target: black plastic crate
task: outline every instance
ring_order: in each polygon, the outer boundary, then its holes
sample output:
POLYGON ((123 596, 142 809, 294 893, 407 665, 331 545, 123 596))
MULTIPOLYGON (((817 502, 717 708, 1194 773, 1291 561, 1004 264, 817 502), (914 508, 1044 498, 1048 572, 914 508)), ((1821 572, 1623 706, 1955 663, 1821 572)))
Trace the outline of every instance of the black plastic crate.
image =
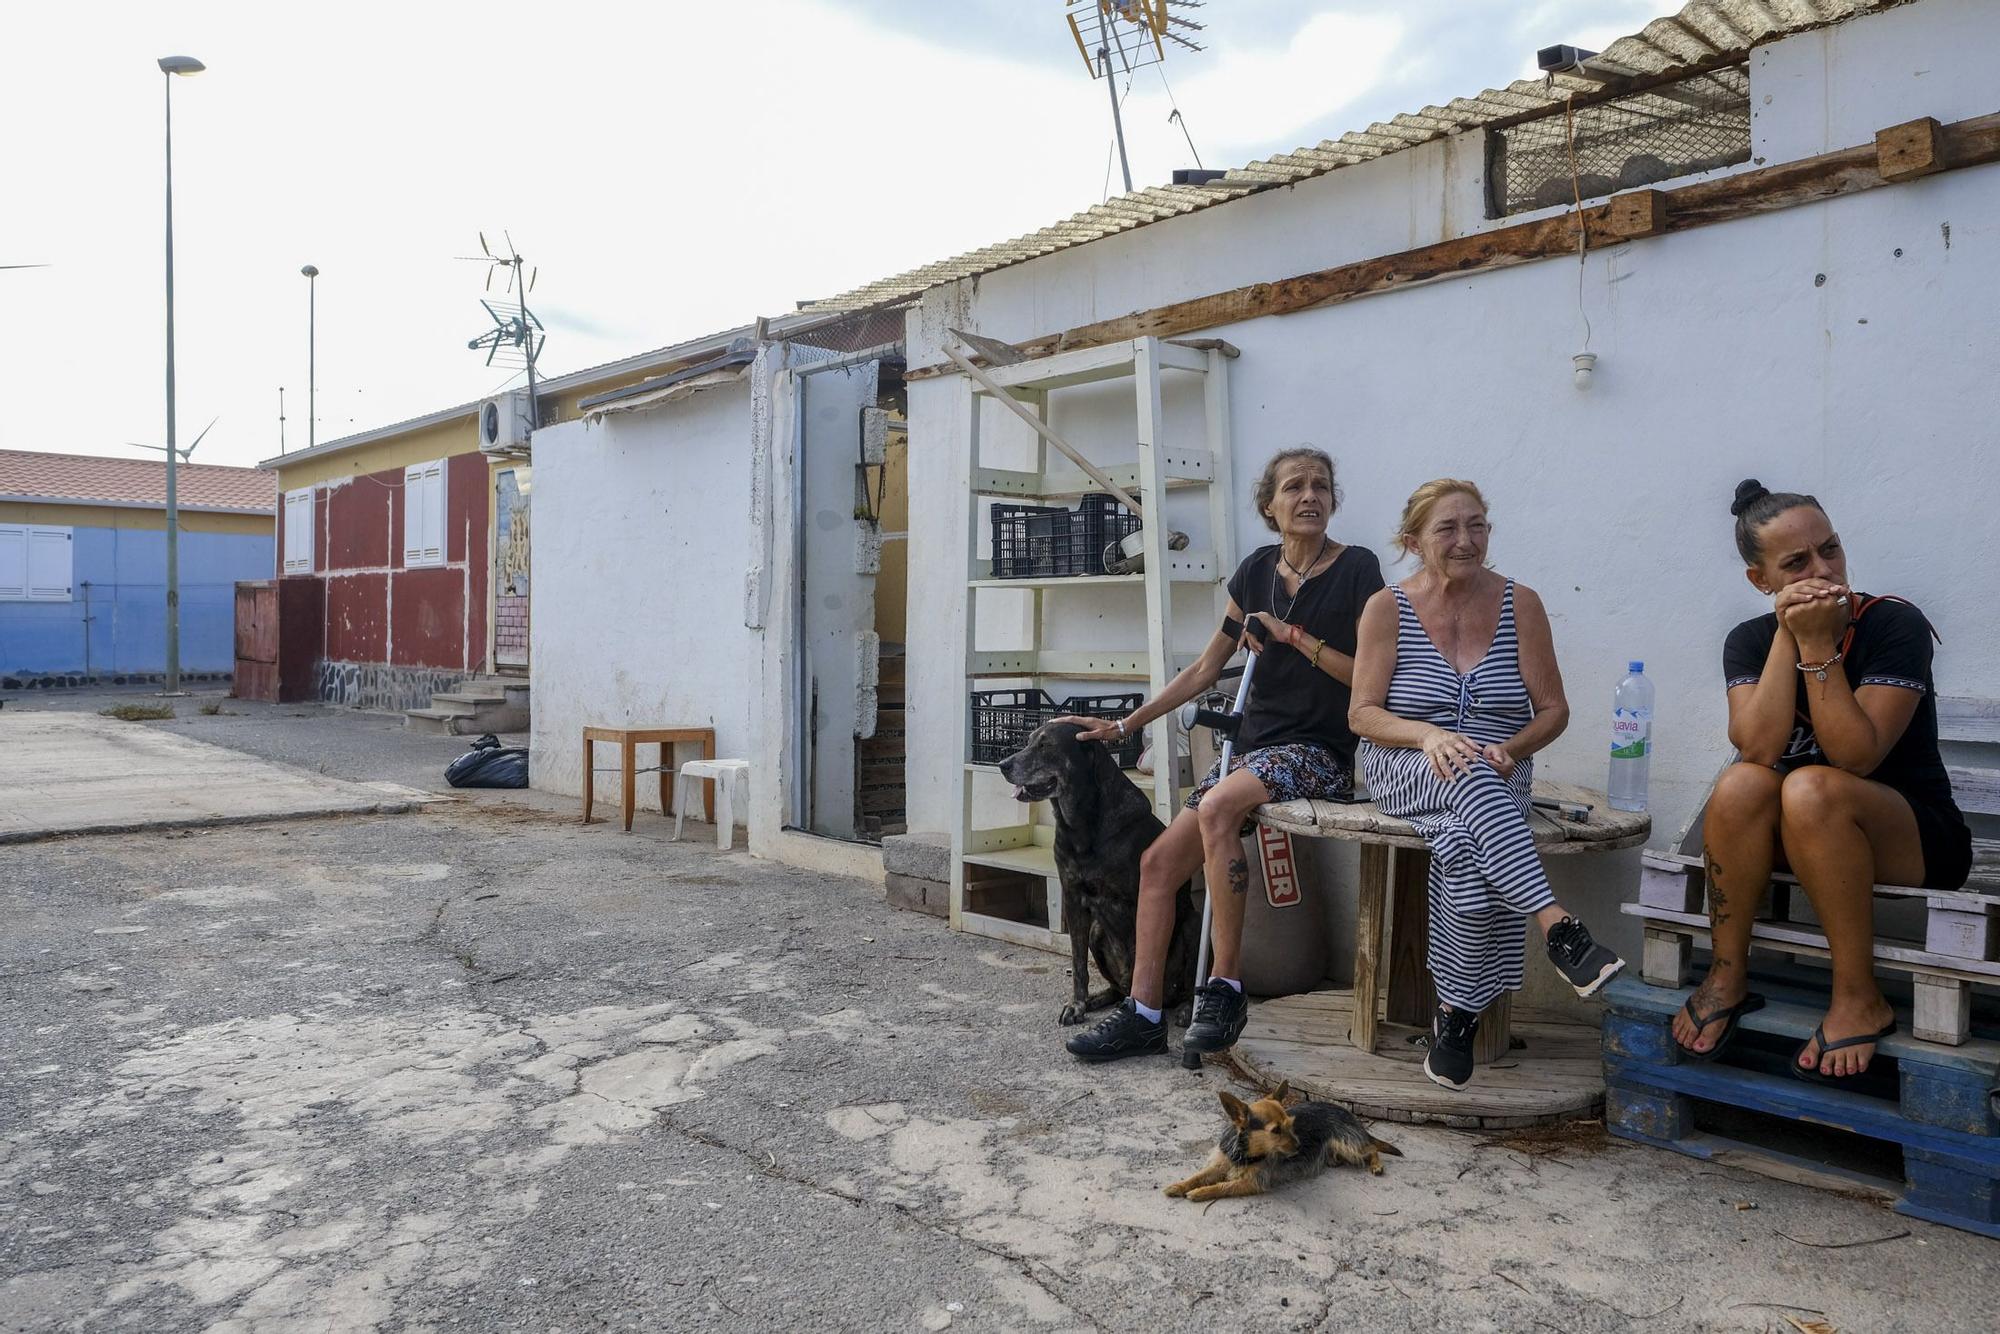
MULTIPOLYGON (((1143 702, 1143 695, 1136 693, 1093 696, 1069 696, 1060 706, 1060 715, 1072 715, 1115 720, 1127 716, 1143 702)), ((1112 748, 1120 768, 1130 769, 1136 765, 1144 750, 1145 740, 1143 731, 1135 730, 1112 748)))
POLYGON ((1040 724, 1058 715, 1058 706, 1046 692, 1036 688, 1009 690, 977 691, 971 693, 970 758, 973 763, 995 764, 1018 749, 1040 724))
POLYGON ((1103 557, 1106 546, 1140 529, 1140 518, 1109 494, 1093 493, 1082 497, 1078 509, 1045 511, 1027 515, 1024 519, 1029 547, 1048 565, 1047 574, 1059 577, 1096 575, 1105 573, 1103 557))
MULTIPOLYGON (((1142 703, 1143 695, 1135 693, 1099 696, 1071 696, 1059 704, 1043 690, 1033 688, 971 692, 970 758, 973 763, 995 764, 1020 748, 1038 726, 1056 717, 1070 715, 1109 719, 1123 718, 1142 703)), ((1121 769, 1135 766, 1144 748, 1144 734, 1136 731, 1112 749, 1121 769)))
POLYGON ((1060 507, 997 503, 990 507, 992 577, 1000 579, 1019 579, 1048 577, 1056 572, 1053 565, 1050 539, 1046 531, 1037 538, 1030 533, 1030 522, 1036 518, 1067 515, 1071 512, 1060 507))
POLYGON ((1083 496, 1077 509, 997 503, 990 507, 993 578, 1016 579, 1084 576, 1104 573, 1103 555, 1107 546, 1139 530, 1142 519, 1109 494, 1094 493, 1083 496))
POLYGON ((1084 552, 1085 565, 1074 572, 1081 574, 1100 574, 1104 572, 1103 556, 1106 546, 1139 531, 1142 525, 1142 518, 1110 494, 1092 493, 1082 497, 1072 519, 1073 526, 1081 531, 1081 541, 1071 544, 1084 552))

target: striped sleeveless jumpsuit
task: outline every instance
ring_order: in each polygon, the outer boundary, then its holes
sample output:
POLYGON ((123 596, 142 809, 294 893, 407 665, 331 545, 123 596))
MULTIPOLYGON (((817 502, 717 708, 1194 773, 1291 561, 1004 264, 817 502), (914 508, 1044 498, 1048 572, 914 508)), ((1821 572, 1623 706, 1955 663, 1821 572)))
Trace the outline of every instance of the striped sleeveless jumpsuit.
MULTIPOLYGON (((1439 998, 1456 1009, 1481 1012, 1502 993, 1522 987, 1526 917, 1555 901, 1527 824, 1533 762, 1523 759, 1506 781, 1484 761, 1449 784, 1438 779, 1422 749, 1381 747, 1363 740, 1358 755, 1373 801, 1384 813, 1408 820, 1430 845, 1428 959, 1439 998)), ((1458 732, 1481 744, 1503 744, 1529 723, 1534 711, 1519 665, 1513 581, 1505 585, 1500 621, 1486 656, 1462 677, 1435 647, 1401 586, 1393 587, 1398 609, 1397 659, 1385 704, 1397 716, 1458 732)))

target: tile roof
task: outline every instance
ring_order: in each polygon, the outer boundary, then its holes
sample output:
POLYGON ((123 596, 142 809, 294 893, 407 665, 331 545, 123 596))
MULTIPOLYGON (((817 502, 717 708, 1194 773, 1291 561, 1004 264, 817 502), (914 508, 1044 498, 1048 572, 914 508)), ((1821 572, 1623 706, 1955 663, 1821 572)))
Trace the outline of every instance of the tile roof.
MULTIPOLYGON (((24 498, 137 507, 165 507, 166 468, 163 461, 0 449, 0 501, 24 498)), ((177 506, 191 510, 275 513, 278 487, 274 475, 254 468, 183 464, 176 471, 177 506)))
MULTIPOLYGON (((1561 106, 1566 91, 1596 92, 1598 84, 1560 75, 1551 86, 1541 80, 1525 80, 1412 113, 1231 170, 1206 185, 1157 185, 1118 196, 1038 231, 897 274, 832 297, 802 304, 806 311, 848 310, 907 300, 928 289, 1242 197, 1273 186, 1286 185, 1508 118, 1561 106)), ((1647 75, 1745 55, 1754 44, 1908 3, 1915 0, 1691 0, 1676 14, 1653 21, 1637 34, 1618 39, 1600 54, 1647 75)))

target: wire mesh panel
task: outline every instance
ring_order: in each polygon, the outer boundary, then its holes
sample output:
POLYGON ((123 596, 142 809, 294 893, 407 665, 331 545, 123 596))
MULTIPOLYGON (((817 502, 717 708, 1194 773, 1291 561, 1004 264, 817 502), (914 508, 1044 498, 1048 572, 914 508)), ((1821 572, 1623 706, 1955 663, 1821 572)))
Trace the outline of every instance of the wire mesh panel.
POLYGON ((1579 193, 1585 200, 1747 161, 1751 154, 1749 77, 1744 65, 1733 65, 1575 109, 1573 115, 1574 181, 1570 121, 1563 111, 1492 131, 1489 136, 1489 209, 1495 217, 1573 203, 1579 193))

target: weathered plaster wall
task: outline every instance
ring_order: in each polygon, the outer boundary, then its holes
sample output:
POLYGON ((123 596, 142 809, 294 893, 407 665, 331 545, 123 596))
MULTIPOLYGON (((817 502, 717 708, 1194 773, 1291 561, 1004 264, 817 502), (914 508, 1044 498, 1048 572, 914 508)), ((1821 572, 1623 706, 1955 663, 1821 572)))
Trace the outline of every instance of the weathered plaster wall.
MULTIPOLYGON (((1991 316, 2000 275, 2000 167, 1990 166, 1592 254, 1582 284, 1600 368, 1588 393, 1572 388, 1570 357, 1581 345, 1576 265, 1554 261, 1211 331, 1243 349, 1232 370, 1238 558, 1263 540, 1248 494, 1260 465, 1276 447, 1312 440, 1337 456, 1347 497, 1334 533, 1381 553, 1408 491, 1434 475, 1475 477, 1492 502, 1497 567, 1539 589, 1549 605, 1575 722, 1540 762, 1547 775, 1603 785, 1609 696, 1629 657, 1643 658, 1660 691, 1652 796, 1657 838, 1672 835, 1726 754, 1719 646, 1730 625, 1763 609, 1731 552, 1727 500, 1743 475, 1819 494, 1847 539, 1857 583, 1915 599, 1943 631, 1937 680, 1943 692, 2000 696, 2000 625, 1977 578, 1995 541, 1993 423, 2000 418, 2000 328, 1991 316)), ((910 321, 910 364, 931 364, 946 324, 1012 341, 1212 292, 1441 240, 1494 225, 1479 216, 1482 146, 1476 134, 1418 149, 931 292, 910 321)), ((1933 0, 1776 44, 1752 61, 1759 153, 1778 160, 1869 140, 1876 129, 1926 114, 1951 119, 1997 109, 1989 54, 2000 46, 2000 8, 1965 0, 1933 0)), ((912 829, 948 828, 961 740, 940 722, 958 716, 966 466, 962 383, 939 378, 911 384, 911 550, 944 556, 912 562, 910 598, 937 622, 910 642, 910 819, 912 829)), ((1637 856, 1569 859, 1557 886, 1626 950, 1638 943, 1614 905, 1632 894, 1637 856)), ((1087 402, 1058 423, 1086 449, 1117 458, 1117 417, 1087 402)), ((1115 634, 1116 612, 1088 632, 1115 634)))
MULTIPOLYGON (((758 636, 744 625, 742 593, 745 567, 754 548, 750 521, 750 392, 741 384, 715 388, 651 410, 544 428, 536 433, 532 533, 536 627, 531 647, 533 680, 532 781, 535 787, 567 795, 581 792, 581 728, 586 725, 713 725, 719 756, 753 755, 753 722, 766 697, 758 636)), ((617 800, 619 775, 599 773, 599 797, 617 800)), ((642 801, 658 788, 648 775, 639 790, 642 801)), ((616 763, 599 747, 598 766, 616 763)))

